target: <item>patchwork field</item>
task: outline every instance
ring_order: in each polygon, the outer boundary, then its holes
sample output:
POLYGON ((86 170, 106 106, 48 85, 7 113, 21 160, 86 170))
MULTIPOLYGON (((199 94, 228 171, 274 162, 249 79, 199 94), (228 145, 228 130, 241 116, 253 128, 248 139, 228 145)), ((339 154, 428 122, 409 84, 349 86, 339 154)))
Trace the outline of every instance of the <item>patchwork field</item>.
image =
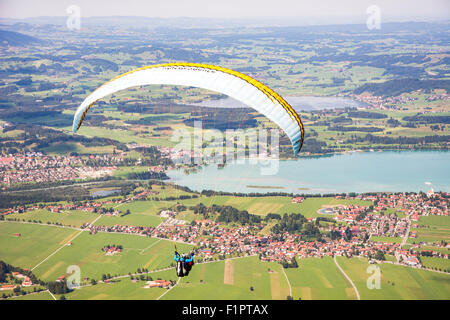
POLYGON ((316 210, 320 209, 323 205, 346 205, 351 204, 369 206, 373 204, 371 201, 354 200, 336 199, 331 197, 315 198, 306 198, 301 204, 291 203, 291 198, 289 197, 276 196, 272 197, 245 197, 223 196, 208 197, 210 198, 202 197, 195 199, 183 200, 182 202, 187 205, 190 205, 202 202, 205 205, 209 206, 213 204, 220 205, 227 205, 232 206, 240 210, 246 210, 250 213, 266 216, 269 213, 276 213, 280 214, 289 213, 300 213, 307 217, 330 216, 318 214, 316 210))
POLYGON ((133 214, 126 215, 122 217, 120 216, 103 216, 93 224, 96 225, 112 226, 115 225, 131 225, 136 226, 155 227, 165 220, 160 217, 155 215, 151 215, 141 214, 131 213, 133 214))
POLYGON ((428 242, 434 242, 432 243, 443 241, 450 242, 450 227, 432 226, 434 227, 411 228, 411 232, 417 232, 417 238, 410 238, 406 241, 409 243, 428 242))
MULTIPOLYGON (((164 288, 144 288, 146 281, 132 282, 130 278, 126 277, 112 283, 100 283, 93 286, 89 286, 83 287, 67 294, 65 294, 65 297, 70 300, 155 300, 168 290, 164 288)), ((158 279, 171 280, 177 281, 175 270, 169 270, 167 271, 157 272, 148 274, 154 280, 158 279)))
POLYGON ((0 259, 10 264, 20 266, 23 268, 32 268, 52 253, 63 245, 79 232, 76 230, 51 226, 45 226, 29 224, 25 224, 12 222, 2 222, 0 225, 0 259), (20 233, 21 237, 15 237, 14 233, 20 233))
MULTIPOLYGON (((82 287, 66 295, 67 299, 158 299, 206 299, 284 299, 292 293, 293 299, 356 299, 355 291, 336 266, 330 257, 298 259, 299 268, 282 269, 280 264, 262 262, 256 256, 195 265, 188 277, 184 278, 171 290, 156 288, 144 289, 145 281, 132 282, 127 276, 113 283, 82 287)), ((33 271, 43 281, 52 281, 65 274, 68 266, 77 264, 81 269, 81 277, 84 284, 89 284, 90 279, 100 280, 103 273, 117 276, 135 272, 139 268, 148 268, 153 279, 178 280, 174 270, 151 272, 169 267, 173 264, 173 242, 134 235, 107 233, 98 233, 94 235, 69 228, 13 222, 1 222, 0 227, 0 243, 7 243, 12 245, 0 247, 0 260, 27 268, 32 268, 41 262, 33 271), (105 245, 122 245, 124 249, 119 255, 107 256, 101 250, 105 245), (70 246, 63 246, 78 234, 70 246), (59 249, 56 253, 43 262, 47 257, 59 249), (14 233, 21 233, 17 238, 14 233)), ((357 287, 362 299, 450 299, 450 275, 395 265, 387 263, 379 265, 381 272, 381 289, 368 289, 366 282, 370 274, 366 272, 369 265, 365 259, 337 257, 338 262, 357 287)), ((122 211, 130 210, 131 214, 121 217, 102 216, 96 224, 111 225, 115 224, 156 225, 163 221, 157 214, 160 210, 174 205, 178 201, 158 201, 148 200, 124 204, 116 207, 122 211)), ((22 219, 48 221, 77 226, 97 218, 96 214, 74 211, 59 213, 37 210, 32 212, 7 216, 22 219)), ((243 210, 251 209, 263 214, 264 206, 256 207, 253 198, 218 196, 205 203, 202 198, 182 200, 178 202, 191 205, 201 202, 209 206, 213 203, 233 205, 243 210)), ((310 198, 301 204, 291 204, 289 198, 272 197, 281 208, 304 207, 300 212, 314 214, 320 206, 340 204, 346 201, 329 198, 310 198)), ((432 235, 448 230, 447 221, 439 217, 421 217, 421 228, 417 229, 420 235, 432 235)), ((450 266, 448 260, 433 258, 421 257, 424 266, 435 269, 448 270, 450 266)), ((26 299, 54 299, 46 292, 22 297, 26 299)), ((402 241, 398 238, 372 237, 371 241, 402 241)), ((177 244, 180 253, 189 250, 191 245, 177 244)), ((194 214, 189 210, 182 214, 189 220, 194 214)))
POLYGON ((428 242, 432 242, 436 243, 442 241, 450 242, 450 219, 446 216, 421 216, 418 222, 412 222, 418 224, 418 228, 411 228, 411 231, 417 233, 417 238, 409 238, 408 243, 428 242))
POLYGON ((87 212, 71 210, 66 210, 60 213, 53 213, 47 210, 35 210, 27 212, 21 214, 17 213, 8 215, 7 219, 19 219, 22 221, 40 221, 45 224, 49 222, 53 224, 58 223, 65 225, 76 227, 79 227, 85 223, 94 221, 98 216, 97 214, 87 212))
POLYGON ((292 287, 294 301, 300 298, 303 300, 320 299, 336 299, 340 300, 345 299, 356 299, 355 292, 339 270, 331 257, 325 257, 321 259, 316 258, 298 259, 299 267, 298 269, 286 269, 285 271, 288 277, 292 287))
MULTIPOLYGON (((111 130, 106 128, 100 127, 84 126, 80 128, 79 133, 89 137, 101 137, 125 143, 129 143, 134 142, 140 144, 146 144, 158 146, 173 146, 175 143, 171 142, 167 136, 161 137, 154 137, 150 136, 140 135, 136 132, 132 130, 127 130, 127 131, 119 129, 111 130)), ((70 130, 70 127, 64 128, 70 130)), ((113 145, 113 142, 110 143, 113 145)))
POLYGON ((114 145, 106 146, 86 147, 80 143, 62 143, 60 144, 55 144, 43 149, 42 150, 49 154, 67 154, 73 152, 80 154, 103 154, 112 153, 114 149, 114 145))
POLYGON ((224 261, 200 264, 195 265, 187 278, 182 278, 179 284, 164 296, 163 299, 191 299, 198 300, 207 298, 220 300, 227 299, 272 299, 273 297, 277 299, 285 299, 289 294, 289 289, 285 277, 281 276, 282 272, 281 265, 274 263, 263 263, 259 261, 258 257, 247 257, 233 260, 233 284, 224 284, 224 278, 226 274, 229 280, 231 269, 226 270, 224 261), (275 279, 269 269, 281 275, 275 279))
MULTIPOLYGON (((73 241, 71 246, 66 246, 34 270, 37 276, 45 280, 55 280, 60 276, 65 274, 68 266, 73 265, 78 265, 81 269, 81 277, 99 280, 103 274, 122 275, 135 272, 139 268, 145 268, 149 270, 161 269, 171 265, 173 257, 173 243, 169 241, 133 235, 108 233, 98 233, 92 236, 88 232, 84 232, 73 241), (102 249, 105 245, 123 245, 123 252, 112 256, 106 256, 102 249)), ((192 246, 181 244, 177 244, 178 249, 182 251, 187 251, 192 246)))
POLYGON ((352 280, 356 286, 362 299, 413 299, 417 300, 434 299, 442 299, 446 300, 450 299, 450 275, 444 274, 386 263, 378 265, 381 272, 380 289, 369 289, 367 285, 367 280, 373 273, 367 273, 369 265, 366 259, 361 259, 355 258, 349 259, 342 257, 337 257, 338 262, 343 269, 352 280))
POLYGON ((15 296, 10 299, 17 300, 54 300, 54 299, 48 291, 42 291, 42 292, 24 295, 25 296, 15 296))
POLYGON ((450 270, 450 259, 439 258, 433 257, 429 257, 421 256, 420 258, 421 262, 424 267, 444 271, 445 269, 448 273, 450 270))

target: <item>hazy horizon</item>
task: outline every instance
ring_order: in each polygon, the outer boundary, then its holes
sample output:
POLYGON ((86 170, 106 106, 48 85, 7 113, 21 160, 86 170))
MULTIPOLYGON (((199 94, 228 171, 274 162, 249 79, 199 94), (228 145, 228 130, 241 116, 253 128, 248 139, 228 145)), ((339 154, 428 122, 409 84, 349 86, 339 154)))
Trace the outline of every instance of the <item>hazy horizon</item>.
POLYGON ((71 5, 79 6, 81 18, 134 17, 160 19, 187 18, 227 20, 250 20, 273 23, 275 21, 298 24, 344 24, 365 23, 368 15, 367 10, 370 6, 375 5, 379 8, 382 21, 386 22, 417 21, 440 21, 449 19, 450 7, 450 1, 442 0, 430 0, 426 2, 415 0, 407 0, 391 1, 385 0, 377 1, 365 0, 357 1, 343 0, 338 2, 331 0, 315 1, 309 0, 305 1, 285 0, 263 2, 254 0, 241 1, 237 0, 230 0, 226 2, 216 2, 212 4, 206 0, 193 0, 188 3, 180 0, 173 0, 165 3, 150 1, 128 0, 128 2, 99 0, 92 3, 86 0, 70 1, 64 0, 60 1, 44 0, 37 3, 21 0, 1 0, 0 5, 0 18, 15 20, 42 19, 47 17, 58 18, 63 18, 69 15, 67 11, 71 5))

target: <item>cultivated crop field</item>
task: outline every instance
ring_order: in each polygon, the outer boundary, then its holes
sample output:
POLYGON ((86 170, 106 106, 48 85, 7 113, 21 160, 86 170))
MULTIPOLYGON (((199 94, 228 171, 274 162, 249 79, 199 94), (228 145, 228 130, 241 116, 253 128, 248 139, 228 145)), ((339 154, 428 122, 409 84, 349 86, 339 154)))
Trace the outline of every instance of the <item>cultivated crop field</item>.
POLYGON ((433 243, 442 241, 446 241, 446 242, 450 241, 450 227, 432 226, 417 228, 411 228, 411 231, 417 232, 417 238, 409 238, 407 243, 429 242, 433 242, 433 243))

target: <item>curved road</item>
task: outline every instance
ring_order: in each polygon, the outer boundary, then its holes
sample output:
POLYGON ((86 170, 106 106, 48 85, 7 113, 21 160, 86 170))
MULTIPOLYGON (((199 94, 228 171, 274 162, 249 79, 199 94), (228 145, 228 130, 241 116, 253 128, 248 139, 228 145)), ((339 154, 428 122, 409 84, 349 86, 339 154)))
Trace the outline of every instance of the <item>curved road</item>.
POLYGON ((334 256, 334 261, 336 265, 345 277, 350 283, 355 291, 357 298, 357 300, 361 300, 360 297, 359 293, 356 287, 353 282, 344 271, 340 266, 337 261, 336 258, 336 256, 334 256))

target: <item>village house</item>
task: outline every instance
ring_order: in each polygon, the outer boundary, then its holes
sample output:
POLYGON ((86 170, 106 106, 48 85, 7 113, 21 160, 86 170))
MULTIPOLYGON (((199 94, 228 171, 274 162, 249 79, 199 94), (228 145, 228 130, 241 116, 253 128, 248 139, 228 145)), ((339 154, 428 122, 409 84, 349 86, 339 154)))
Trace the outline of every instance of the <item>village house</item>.
POLYGON ((114 246, 110 246, 112 247, 105 247, 102 249, 105 253, 105 255, 110 256, 120 253, 122 250, 121 248, 114 246))
POLYGON ((410 266, 416 266, 414 267, 420 266, 420 264, 419 260, 415 257, 412 256, 410 257, 404 262, 410 266))
POLYGON ((3 285, 0 287, 0 291, 13 290, 17 287, 17 285, 9 284, 5 285, 3 285))
POLYGON ((147 281, 147 284, 143 287, 146 288, 154 288, 152 287, 166 288, 170 287, 170 281, 162 280, 155 280, 153 281, 147 281))
POLYGON ((291 203, 302 203, 304 199, 303 197, 294 197, 291 201, 291 203))

